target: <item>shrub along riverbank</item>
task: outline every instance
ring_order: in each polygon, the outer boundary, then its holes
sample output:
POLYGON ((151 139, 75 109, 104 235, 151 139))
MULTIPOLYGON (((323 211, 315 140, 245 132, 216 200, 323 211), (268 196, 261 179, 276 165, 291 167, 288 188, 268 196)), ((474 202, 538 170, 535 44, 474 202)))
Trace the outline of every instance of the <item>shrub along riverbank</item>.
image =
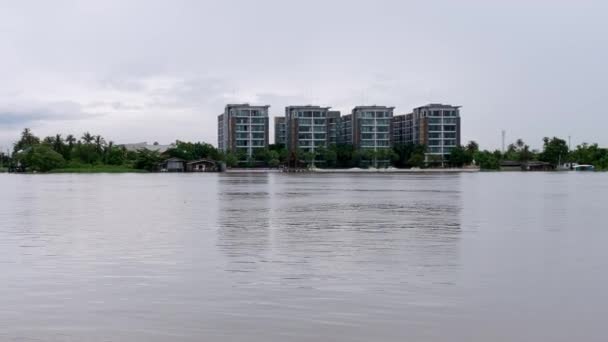
POLYGON ((177 141, 173 146, 162 153, 146 149, 131 151, 100 136, 84 133, 79 139, 72 135, 63 136, 59 134, 41 139, 33 134, 29 129, 24 129, 19 141, 15 143, 12 158, 0 154, 1 165, 9 165, 9 169, 24 172, 53 172, 94 173, 151 172, 158 171, 160 163, 169 158, 179 158, 186 161, 208 159, 224 163, 230 168, 275 168, 293 163, 295 158, 299 167, 308 167, 332 169, 366 168, 370 167, 421 168, 444 166, 457 168, 473 164, 477 165, 483 170, 498 170, 503 161, 515 161, 523 163, 531 161, 543 161, 557 167, 559 163, 573 162, 594 165, 597 170, 608 170, 608 149, 601 148, 596 144, 581 144, 571 151, 563 139, 555 138, 544 138, 542 151, 534 151, 520 139, 509 145, 506 152, 481 150, 476 142, 472 141, 465 146, 459 146, 453 149, 446 160, 433 159, 431 154, 425 161, 426 146, 411 144, 397 144, 391 148, 377 150, 365 149, 357 149, 348 144, 335 144, 325 147, 320 147, 314 152, 297 151, 296 155, 290 155, 284 145, 271 145, 267 148, 255 149, 253 156, 249 157, 243 153, 223 153, 210 144, 202 142, 193 143, 177 141))
POLYGON ((67 165, 67 167, 50 170, 49 173, 146 173, 149 172, 145 170, 135 169, 132 167, 121 165, 84 165, 81 164, 77 165, 67 165))

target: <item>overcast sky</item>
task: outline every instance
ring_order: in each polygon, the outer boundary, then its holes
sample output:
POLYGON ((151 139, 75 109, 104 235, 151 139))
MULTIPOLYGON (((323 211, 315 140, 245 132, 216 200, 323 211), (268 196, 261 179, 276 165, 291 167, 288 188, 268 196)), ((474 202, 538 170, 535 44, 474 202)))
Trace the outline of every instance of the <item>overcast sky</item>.
POLYGON ((216 119, 226 103, 245 102, 270 105, 271 116, 282 115, 287 104, 318 104, 349 112, 354 105, 371 104, 396 106, 396 113, 408 113, 413 108, 433 101, 463 106, 463 141, 476 140, 485 148, 499 148, 501 130, 506 129, 508 142, 520 137, 534 147, 540 147, 542 136, 572 136, 572 144, 586 141, 608 146, 608 117, 602 102, 608 101, 608 1, 561 0, 393 1, 284 0, 202 1, 110 1, 0 1, 0 147, 9 148, 24 127, 31 127, 37 135, 95 133, 119 143, 146 141, 166 143, 176 140, 205 141, 217 144, 216 119))

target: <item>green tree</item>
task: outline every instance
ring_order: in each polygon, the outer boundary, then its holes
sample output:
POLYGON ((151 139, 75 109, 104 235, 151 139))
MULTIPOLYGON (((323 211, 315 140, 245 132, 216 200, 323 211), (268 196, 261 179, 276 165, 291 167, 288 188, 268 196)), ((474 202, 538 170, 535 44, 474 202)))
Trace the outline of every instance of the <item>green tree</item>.
POLYGON ((254 149, 252 156, 254 161, 262 163, 265 165, 268 165, 270 161, 273 157, 270 150, 266 148, 256 148, 258 149, 254 149))
POLYGON ((237 156, 233 153, 227 153, 225 157, 225 162, 227 167, 235 167, 238 163, 239 160, 237 156))
POLYGON ((20 140, 14 145, 14 149, 13 153, 17 153, 21 151, 32 147, 36 145, 40 144, 40 139, 33 134, 29 128, 25 128, 22 133, 21 136, 20 140))
POLYGON ((96 149, 97 153, 101 155, 103 151, 103 147, 105 146, 105 140, 102 136, 98 135, 94 137, 94 142, 96 149))
POLYGON ((150 171, 154 171, 158 170, 159 165, 162 161, 162 157, 158 151, 153 151, 146 149, 142 149, 137 152, 137 156, 135 160, 134 167, 138 169, 150 171))
POLYGON ((25 151, 18 153, 17 158, 26 169, 30 171, 45 172, 51 171, 51 170, 63 167, 65 164, 65 160, 62 155, 53 150, 52 148, 46 145, 37 145, 29 148, 25 151))
POLYGON ((474 158, 477 163, 482 170, 496 170, 500 169, 501 151, 496 151, 493 153, 485 150, 483 151, 479 151, 474 154, 474 158))
POLYGON ((336 145, 331 145, 327 148, 320 148, 319 153, 320 157, 324 162, 325 167, 337 167, 338 157, 337 149, 336 145))
POLYGON ((461 146, 456 146, 450 150, 450 153, 448 158, 448 162, 451 166, 456 167, 461 167, 467 165, 471 163, 473 159, 473 154, 468 151, 465 147, 461 146))
POLYGON ((315 167, 315 166, 314 162, 317 156, 317 153, 314 151, 307 151, 302 154, 299 154, 302 156, 308 167, 315 167))
POLYGON ((84 143, 78 142, 72 151, 71 159, 78 162, 88 164, 94 164, 99 162, 102 156, 99 154, 95 145, 90 143, 84 143))
POLYGON ((542 161, 550 163, 554 166, 557 166, 561 161, 565 161, 568 156, 569 152, 568 146, 565 140, 554 137, 551 140, 547 137, 543 138, 544 143, 543 150, 538 158, 542 161))
POLYGON ((71 150, 74 145, 75 144, 77 140, 74 135, 70 134, 68 135, 67 135, 65 140, 67 143, 70 150, 71 150))
POLYGON ((126 155, 124 147, 116 147, 111 140, 105 148, 104 155, 104 163, 111 165, 123 165, 126 160, 126 155))
POLYGON ((81 139, 82 139, 84 143, 88 144, 92 143, 95 139, 93 135, 88 132, 85 132, 82 137, 81 139))
POLYGON ((336 167, 348 168, 353 167, 359 163, 355 159, 355 150, 353 144, 335 144, 336 154, 336 167))
POLYGON ((419 161, 421 155, 424 162, 424 154, 426 151, 426 146, 417 144, 395 144, 393 147, 394 154, 393 163, 396 167, 404 168, 409 167, 421 167, 422 165, 419 161), (412 159, 413 155, 417 155, 416 157, 412 159), (411 160, 417 163, 411 163, 410 160, 411 160))
POLYGON ((524 163, 537 158, 534 152, 530 150, 530 147, 521 139, 517 139, 516 142, 509 145, 503 159, 507 160, 518 161, 524 163))
POLYGON ((467 153, 468 153, 472 156, 479 151, 479 146, 477 142, 473 141, 469 141, 465 148, 467 153))
POLYGON ((386 167, 392 164, 393 160, 397 159, 397 156, 395 152, 390 148, 381 148, 376 151, 376 167, 386 167))
POLYGON ((425 157, 423 153, 416 152, 418 153, 416 153, 411 154, 411 155, 407 162, 407 164, 411 167, 417 167, 421 168, 421 167, 425 166, 425 157))
POLYGON ((584 143, 577 146, 570 154, 569 161, 576 162, 580 164, 585 164, 594 165, 597 169, 602 170, 608 169, 608 149, 604 148, 600 148, 597 144, 590 144, 584 143))

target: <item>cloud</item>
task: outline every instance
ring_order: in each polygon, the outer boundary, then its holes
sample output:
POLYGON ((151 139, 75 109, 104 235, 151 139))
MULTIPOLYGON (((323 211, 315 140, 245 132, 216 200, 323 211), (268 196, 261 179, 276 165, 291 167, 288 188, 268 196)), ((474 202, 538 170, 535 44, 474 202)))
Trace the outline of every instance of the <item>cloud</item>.
POLYGON ((17 2, 0 10, 0 73, 7 82, 0 82, 0 145, 14 141, 23 127, 32 127, 39 134, 93 130, 117 141, 171 141, 175 139, 217 141, 217 116, 228 102, 245 102, 271 105, 271 116, 282 115, 287 104, 323 104, 346 113, 359 104, 395 105, 397 113, 406 113, 415 107, 432 101, 463 105, 463 141, 474 139, 487 149, 499 146, 501 130, 539 146, 543 135, 573 136, 573 144, 585 139, 608 145, 603 129, 608 121, 599 114, 606 92, 605 43, 607 1, 472 1, 450 2, 311 0, 302 5, 278 1, 164 2, 108 0, 94 4, 79 5, 73 2, 17 2))
POLYGON ((9 128, 22 128, 33 124, 61 121, 90 119, 96 117, 103 116, 103 113, 97 113, 85 112, 82 105, 78 103, 70 101, 61 101, 57 102, 50 102, 42 103, 38 102, 20 103, 0 103, 0 125, 9 128))

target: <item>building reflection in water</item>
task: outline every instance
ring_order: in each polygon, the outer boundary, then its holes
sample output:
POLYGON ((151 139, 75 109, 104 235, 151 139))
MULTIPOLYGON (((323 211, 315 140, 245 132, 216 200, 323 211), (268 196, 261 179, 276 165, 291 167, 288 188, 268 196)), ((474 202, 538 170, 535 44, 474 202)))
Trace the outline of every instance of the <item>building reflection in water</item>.
POLYGON ((256 270, 262 262, 266 261, 270 236, 269 230, 270 204, 269 173, 256 173, 230 174, 222 174, 219 180, 219 191, 218 240, 217 245, 219 249, 228 259, 227 271, 234 272, 250 272, 256 270))
POLYGON ((448 285, 454 282, 459 264, 459 241, 462 204, 460 174, 431 175, 301 175, 267 174, 234 175, 226 174, 220 180, 220 204, 218 246, 228 259, 228 270, 242 272, 258 271, 257 281, 308 287, 366 288, 375 287, 390 290, 387 286, 402 287, 402 279, 408 279, 410 286, 448 285))

